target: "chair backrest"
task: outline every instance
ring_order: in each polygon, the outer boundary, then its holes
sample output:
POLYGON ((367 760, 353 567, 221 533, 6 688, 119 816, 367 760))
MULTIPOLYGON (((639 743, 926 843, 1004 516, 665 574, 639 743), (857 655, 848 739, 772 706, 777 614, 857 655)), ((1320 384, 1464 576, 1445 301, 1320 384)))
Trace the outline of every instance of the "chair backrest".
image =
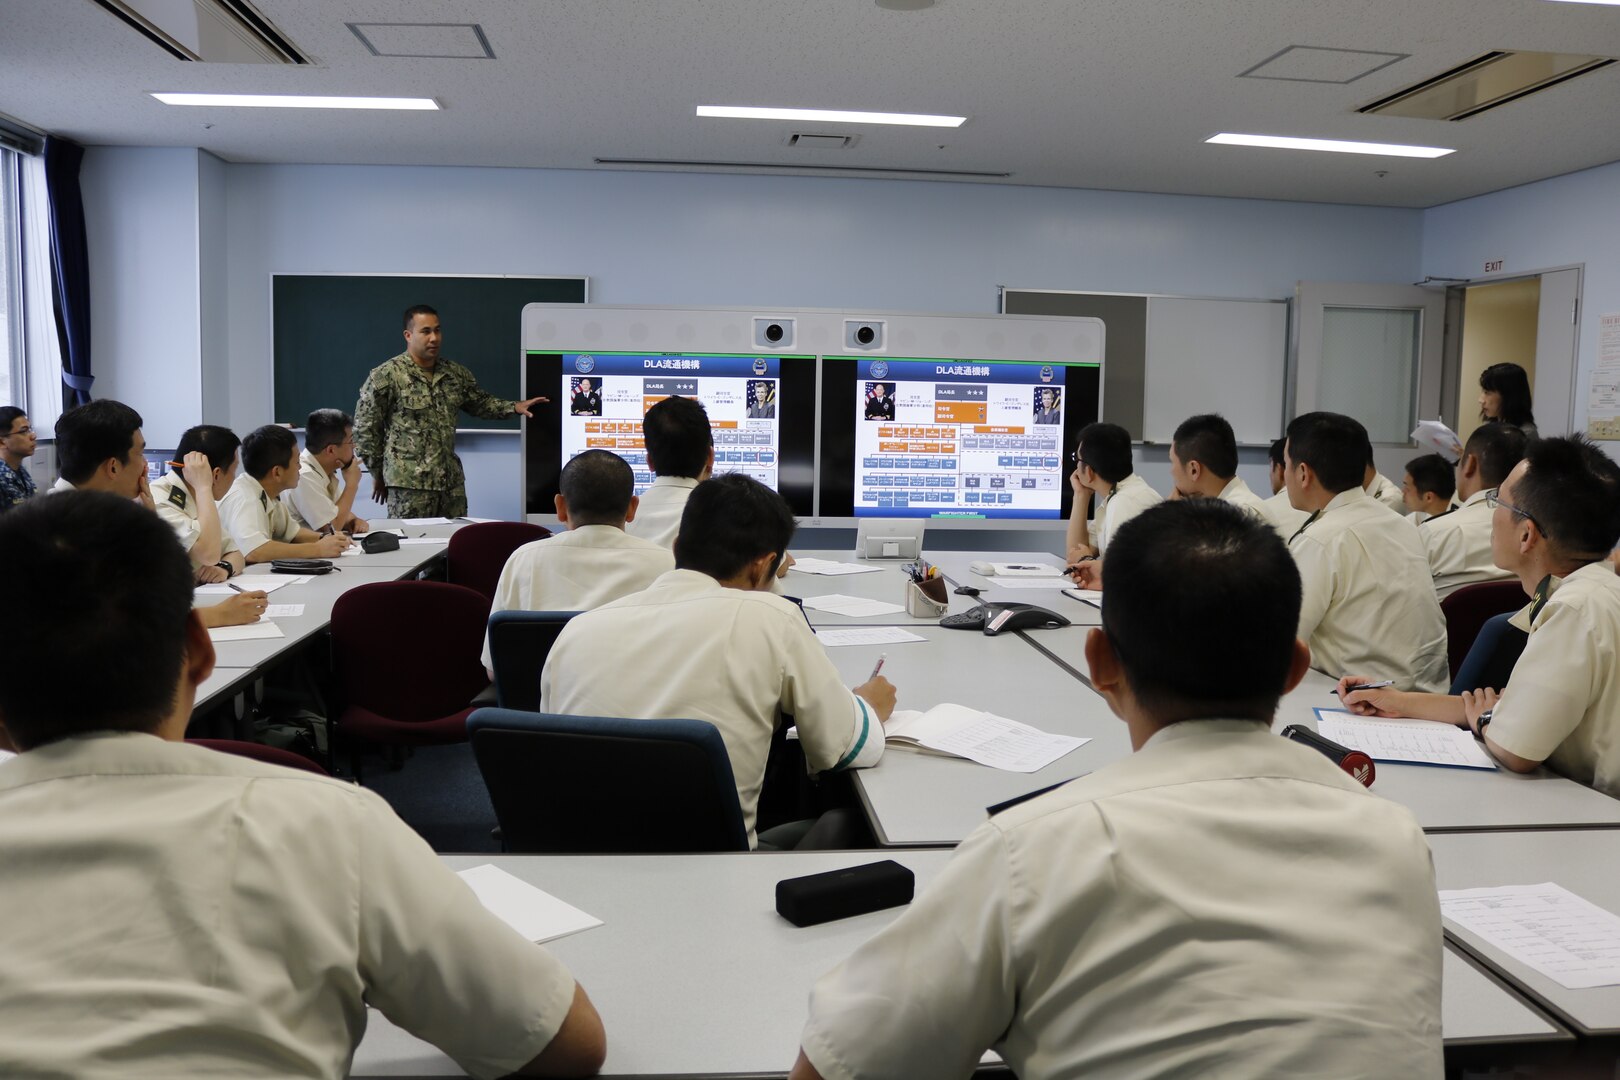
POLYGON ((695 720, 644 720, 568 716, 481 708, 469 717, 468 728, 475 756, 488 788, 507 851, 537 853, 676 853, 748 850, 747 835, 726 748, 713 724, 695 720))
POLYGON ((491 657, 499 708, 537 712, 540 706, 540 677, 549 653, 559 634, 576 612, 509 610, 494 613, 489 619, 488 628, 491 657))
POLYGON ((1514 668, 1527 643, 1528 635, 1509 624, 1513 613, 1502 613, 1489 618, 1480 629, 1467 656, 1456 672, 1449 692, 1454 695, 1483 688, 1501 691, 1507 684, 1514 668))
POLYGON ((1521 584, 1516 580, 1477 583, 1461 587, 1440 601, 1447 627, 1449 672, 1455 678, 1481 628, 1489 618, 1505 612, 1511 613, 1523 607, 1528 601, 1521 584))
POLYGON ((247 741, 218 739, 186 739, 187 743, 204 747, 219 752, 232 754, 276 765, 307 771, 323 776, 330 776, 329 772, 317 762, 292 751, 259 743, 247 741))
POLYGON ((446 580, 450 583, 473 589, 486 597, 486 602, 493 600, 501 572, 509 556, 521 545, 551 536, 550 530, 530 522, 478 522, 461 528, 451 535, 446 554, 446 580))
POLYGON ((489 684, 481 660, 488 600, 473 590, 446 583, 413 580, 365 584, 342 593, 333 607, 331 622, 334 673, 343 704, 358 706, 401 723, 432 721, 466 708, 469 701, 489 684))

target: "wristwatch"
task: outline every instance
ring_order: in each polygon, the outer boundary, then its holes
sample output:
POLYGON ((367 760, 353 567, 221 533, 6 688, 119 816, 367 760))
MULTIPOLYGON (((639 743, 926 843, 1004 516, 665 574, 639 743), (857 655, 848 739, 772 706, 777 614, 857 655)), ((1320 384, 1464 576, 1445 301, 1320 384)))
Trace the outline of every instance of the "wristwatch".
POLYGON ((1478 717, 1474 731, 1477 738, 1483 739, 1485 736, 1485 729, 1492 721, 1494 709, 1487 709, 1478 717))
POLYGON ((227 574, 227 578, 235 576, 236 571, 229 561, 221 559, 214 565, 218 568, 223 570, 227 574))

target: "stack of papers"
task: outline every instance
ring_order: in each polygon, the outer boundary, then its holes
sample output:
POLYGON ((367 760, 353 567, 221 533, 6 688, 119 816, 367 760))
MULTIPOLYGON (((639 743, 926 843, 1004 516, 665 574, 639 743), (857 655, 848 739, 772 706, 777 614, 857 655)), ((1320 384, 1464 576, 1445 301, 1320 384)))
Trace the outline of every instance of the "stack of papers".
POLYGON ((1032 589, 1051 590, 1066 590, 1072 586, 1072 580, 1066 576, 1044 576, 1004 577, 998 574, 995 580, 995 588, 1002 589, 1028 590, 1032 589))
POLYGON ((889 614, 902 613, 906 610, 903 605, 840 594, 825 595, 805 598, 802 603, 805 608, 851 617, 865 617, 889 614))
POLYGON ((303 617, 305 604, 268 604, 261 619, 289 618, 303 617))
POLYGON ((1376 761, 1422 764, 1481 769, 1496 769, 1497 765, 1470 731, 1444 722, 1410 719, 1387 719, 1360 717, 1346 711, 1317 709, 1319 734, 1350 749, 1360 750, 1376 761))
POLYGON ((1620 985, 1620 917, 1553 883, 1439 891, 1443 917, 1565 987, 1575 989, 1620 985))
POLYGON ((926 641, 924 637, 898 627, 879 627, 875 628, 826 628, 815 630, 815 634, 824 646, 866 646, 926 641))
POLYGON ((1086 743, 1090 739, 1051 734, 1013 720, 958 705, 944 704, 923 712, 901 710, 893 712, 885 725, 885 739, 888 746, 963 758, 998 769, 1023 773, 1036 772, 1086 743))
POLYGON ((1463 449, 1458 435, 1440 420, 1420 420, 1410 436, 1419 446, 1426 447, 1454 461, 1460 458, 1463 449))
POLYGON ((491 864, 485 864, 462 871, 458 874, 471 888, 483 905, 528 940, 540 943, 603 925, 601 921, 491 864))
POLYGON ((262 620, 254 623, 232 626, 209 628, 210 640, 216 643, 263 639, 281 638, 286 636, 276 623, 262 620))
POLYGON ((810 574, 836 576, 874 572, 880 572, 882 568, 864 564, 807 558, 797 558, 789 570, 810 574))
POLYGON ((991 563, 997 577, 1040 577, 1063 576, 1063 568, 1043 564, 1021 563, 991 563))

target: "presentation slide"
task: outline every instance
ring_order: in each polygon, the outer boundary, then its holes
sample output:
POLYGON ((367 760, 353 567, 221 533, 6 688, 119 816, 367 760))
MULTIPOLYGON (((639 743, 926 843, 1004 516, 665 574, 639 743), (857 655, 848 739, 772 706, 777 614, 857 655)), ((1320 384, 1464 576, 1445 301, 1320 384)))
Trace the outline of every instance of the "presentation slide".
POLYGON ((848 496, 830 478, 836 467, 829 461, 823 471, 822 514, 867 517, 905 517, 1055 520, 1064 517, 1071 501, 1066 452, 1081 427, 1097 418, 1097 366, 966 360, 877 359, 829 363, 824 379, 823 453, 846 437, 850 441, 848 496), (848 421, 826 417, 835 407, 848 421))

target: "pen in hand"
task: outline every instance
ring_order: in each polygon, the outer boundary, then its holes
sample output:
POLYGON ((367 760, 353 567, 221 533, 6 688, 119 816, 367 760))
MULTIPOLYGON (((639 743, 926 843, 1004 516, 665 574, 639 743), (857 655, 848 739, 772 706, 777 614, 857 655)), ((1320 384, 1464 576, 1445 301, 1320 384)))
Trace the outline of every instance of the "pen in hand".
POLYGON ((886 660, 886 653, 880 655, 879 659, 873 669, 868 681, 878 677, 886 660))
MULTIPOLYGON (((1345 693, 1352 693, 1360 691, 1368 691, 1388 688, 1394 686, 1394 680, 1384 680, 1384 681, 1360 684, 1343 688, 1345 693)), ((1335 693, 1340 693, 1336 688, 1335 693)))
POLYGON ((238 593, 243 593, 247 591, 241 587, 231 582, 225 582, 228 588, 238 593))

